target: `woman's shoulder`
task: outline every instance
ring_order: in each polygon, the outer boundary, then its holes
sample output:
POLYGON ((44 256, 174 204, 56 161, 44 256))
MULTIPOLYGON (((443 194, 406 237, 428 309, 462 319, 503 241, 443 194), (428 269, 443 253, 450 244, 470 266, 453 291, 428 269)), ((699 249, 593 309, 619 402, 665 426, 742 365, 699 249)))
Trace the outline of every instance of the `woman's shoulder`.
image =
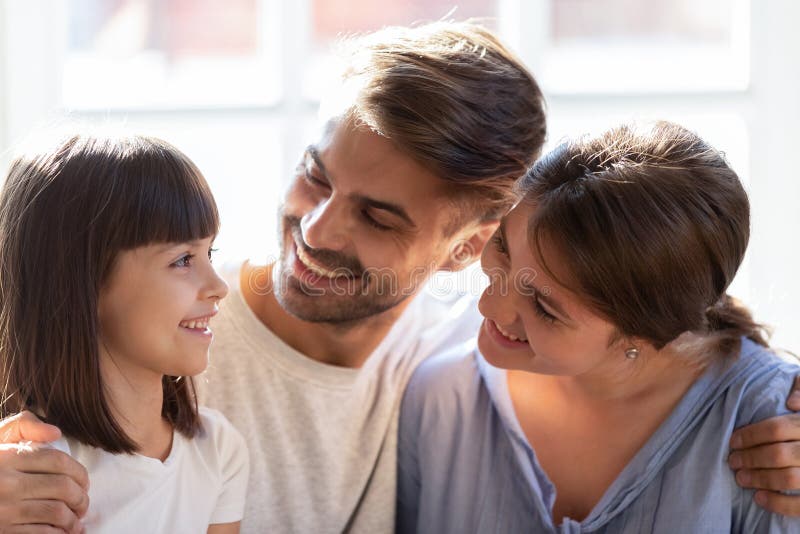
POLYGON ((737 406, 736 427, 777 415, 788 413, 785 403, 796 377, 800 372, 800 360, 792 356, 773 349, 761 346, 748 339, 743 339, 738 360, 731 370, 734 377, 728 391, 728 402, 734 401, 737 406))
POLYGON ((478 384, 479 372, 477 361, 477 351, 475 340, 472 339, 426 358, 417 368, 413 374, 406 390, 406 398, 439 397, 450 397, 455 394, 472 392, 478 384))
POLYGON ((472 424, 477 424, 489 417, 492 409, 491 400, 482 377, 478 361, 479 355, 473 340, 428 358, 417 368, 405 392, 401 407, 400 420, 401 434, 422 439, 422 435, 433 436, 450 436, 448 440, 460 433, 467 432, 472 424))

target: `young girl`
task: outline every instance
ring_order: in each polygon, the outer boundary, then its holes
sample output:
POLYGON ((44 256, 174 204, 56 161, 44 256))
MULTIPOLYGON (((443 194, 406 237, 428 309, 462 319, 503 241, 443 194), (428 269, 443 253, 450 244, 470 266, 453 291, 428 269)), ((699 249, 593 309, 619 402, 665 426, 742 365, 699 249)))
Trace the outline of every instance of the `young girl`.
POLYGON ((401 408, 399 447, 398 532, 506 532, 579 533, 800 532, 800 520, 773 515, 753 502, 753 491, 738 486, 726 461, 733 429, 786 412, 785 400, 799 368, 769 350, 762 327, 726 292, 744 256, 749 236, 749 203, 738 177, 717 152, 692 133, 676 125, 661 122, 645 132, 623 126, 598 137, 563 144, 538 162, 519 183, 522 200, 504 219, 480 260, 491 281, 478 306, 485 317, 475 345, 425 361, 412 378, 401 408))
POLYGON ((212 245, 219 226, 217 207, 203 176, 187 157, 163 141, 144 137, 112 138, 73 136, 49 151, 25 155, 13 161, 0 198, 0 379, 2 386, 2 417, 27 409, 60 428, 67 439, 55 444, 84 464, 90 476, 90 506, 83 525, 92 533, 190 532, 237 533, 243 512, 248 473, 248 454, 242 437, 220 413, 197 407, 192 377, 205 369, 212 337, 209 324, 228 288, 211 266, 212 245))

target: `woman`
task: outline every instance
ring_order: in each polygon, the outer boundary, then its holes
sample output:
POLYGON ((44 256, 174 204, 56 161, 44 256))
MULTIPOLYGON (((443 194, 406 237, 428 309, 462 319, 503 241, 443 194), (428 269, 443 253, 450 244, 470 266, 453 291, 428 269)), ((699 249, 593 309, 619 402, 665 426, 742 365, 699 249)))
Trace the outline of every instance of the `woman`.
POLYGON ((417 370, 403 401, 400 426, 398 528, 400 532, 755 532, 800 530, 800 521, 770 514, 753 503, 752 491, 737 487, 726 461, 732 429, 785 412, 784 401, 798 368, 769 351, 763 328, 726 292, 744 256, 749 234, 749 203, 739 180, 720 154, 688 130, 660 122, 644 133, 623 126, 596 138, 563 144, 536 164, 520 182, 521 201, 504 219, 481 259, 490 283, 479 304, 485 319, 474 345, 427 361, 417 370))

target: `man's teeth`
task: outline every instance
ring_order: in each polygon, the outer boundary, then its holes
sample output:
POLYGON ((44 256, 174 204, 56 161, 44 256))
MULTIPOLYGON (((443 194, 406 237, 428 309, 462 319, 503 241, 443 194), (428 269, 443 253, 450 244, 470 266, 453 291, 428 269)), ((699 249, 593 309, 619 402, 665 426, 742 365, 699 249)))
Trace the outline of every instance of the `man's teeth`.
POLYGON ((206 329, 209 323, 209 319, 205 319, 186 321, 182 321, 179 326, 190 329, 206 329))
POLYGON ((341 273, 337 274, 322 267, 315 263, 300 246, 296 246, 297 255, 301 262, 310 270, 317 275, 331 279, 341 275, 341 273))
POLYGON ((499 332, 505 337, 512 341, 527 342, 527 339, 522 338, 518 338, 518 337, 504 330, 499 324, 495 323, 496 326, 499 332))

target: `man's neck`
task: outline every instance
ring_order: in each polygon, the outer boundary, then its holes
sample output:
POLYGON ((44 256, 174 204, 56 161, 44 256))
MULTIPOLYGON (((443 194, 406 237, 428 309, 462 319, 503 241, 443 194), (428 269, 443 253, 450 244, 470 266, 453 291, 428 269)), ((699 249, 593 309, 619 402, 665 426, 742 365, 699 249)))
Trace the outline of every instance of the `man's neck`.
POLYGON ((272 265, 266 267, 256 267, 246 263, 240 274, 240 289, 246 303, 262 323, 274 334, 289 346, 308 357, 319 362, 342 367, 360 368, 385 337, 412 299, 408 299, 389 310, 370 318, 346 325, 305 321, 287 312, 276 299, 272 290, 271 277, 272 265), (258 292, 254 291, 249 281, 254 275, 259 277, 258 292))

